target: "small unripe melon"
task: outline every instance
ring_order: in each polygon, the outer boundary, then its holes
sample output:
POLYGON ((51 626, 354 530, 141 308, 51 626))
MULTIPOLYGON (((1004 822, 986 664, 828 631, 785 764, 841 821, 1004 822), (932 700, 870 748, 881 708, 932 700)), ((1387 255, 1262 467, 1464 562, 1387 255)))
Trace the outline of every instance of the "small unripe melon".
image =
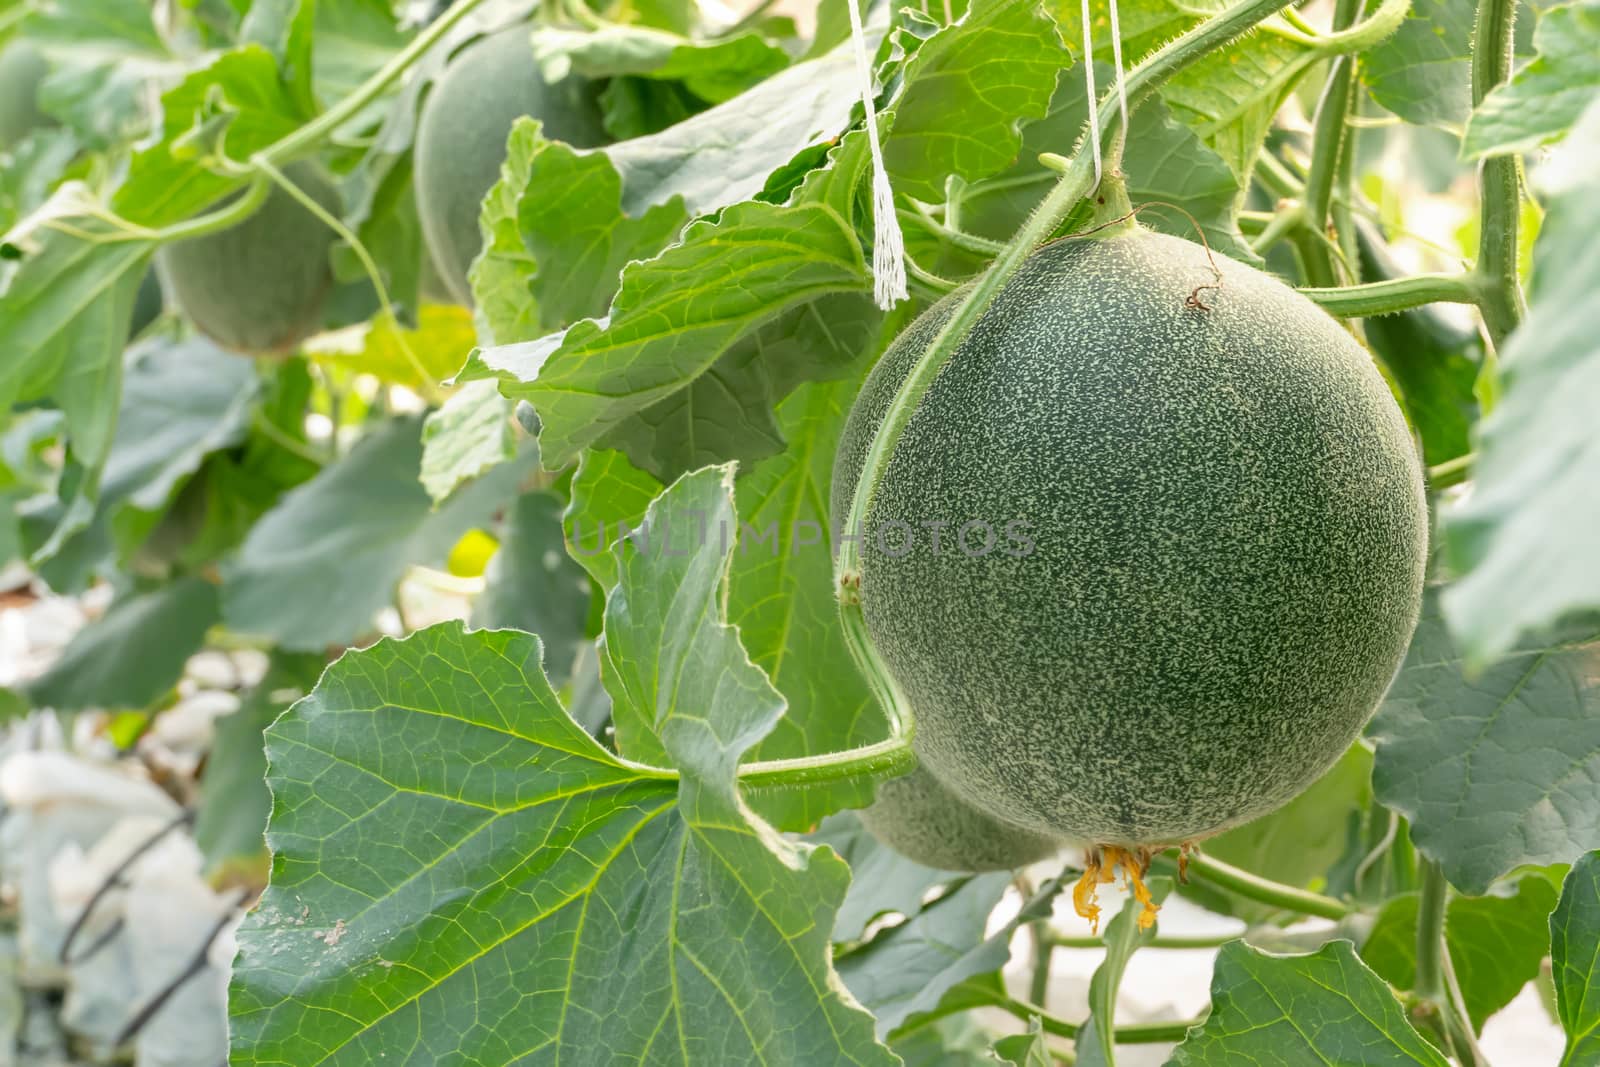
MULTIPOLYGON (((274 187, 261 207, 242 223, 225 230, 164 247, 157 257, 169 293, 198 329, 224 347, 253 354, 287 351, 320 328, 323 304, 333 281, 329 254, 335 236, 330 228, 281 188, 274 187)), ((285 175, 324 209, 337 216, 340 207, 336 188, 313 163, 298 163, 285 168, 285 175)))
POLYGON ((479 219, 482 200, 498 180, 507 152, 507 140, 516 118, 527 116, 541 120, 543 137, 581 147, 592 147, 606 142, 595 84, 575 76, 547 83, 534 60, 528 26, 514 26, 479 40, 454 57, 424 103, 415 141, 414 187, 424 238, 438 273, 455 298, 463 304, 472 302, 467 273, 482 244, 479 219))
POLYGON ((907 775, 877 785, 875 803, 859 812, 860 821, 876 840, 904 856, 926 866, 944 870, 972 872, 1013 869, 1051 857, 1064 846, 1060 840, 997 820, 946 789, 929 771, 919 766, 907 775))
MULTIPOLYGON (((1152 846, 1195 840, 1273 810, 1312 783, 1352 742, 1394 676, 1419 612, 1428 531, 1422 472, 1400 410, 1367 353, 1333 319, 1276 279, 1219 255, 1219 279, 1199 245, 1130 227, 1110 236, 1059 241, 1030 256, 933 381, 887 460, 865 516, 859 593, 870 640, 912 705, 919 757, 945 786, 994 816, 1049 834, 1111 845, 1152 846)), ((831 507, 843 523, 873 434, 898 387, 955 306, 953 295, 912 323, 869 376, 841 438, 831 507)))
POLYGON ((42 112, 38 105, 39 86, 48 72, 48 65, 43 55, 26 41, 15 40, 0 49, 0 149, 10 147, 35 129, 49 124, 53 121, 42 112))

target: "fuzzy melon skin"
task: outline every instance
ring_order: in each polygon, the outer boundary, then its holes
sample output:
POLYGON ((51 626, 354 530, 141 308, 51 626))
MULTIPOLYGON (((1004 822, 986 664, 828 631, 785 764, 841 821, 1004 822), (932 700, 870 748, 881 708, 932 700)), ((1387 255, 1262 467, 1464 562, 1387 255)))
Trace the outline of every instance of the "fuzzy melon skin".
POLYGON ((877 841, 922 865, 942 870, 976 872, 1014 869, 1054 856, 1065 843, 995 819, 946 789, 929 771, 919 766, 907 775, 879 784, 874 803, 858 813, 861 822, 877 841))
MULTIPOLYGON (((324 302, 333 280, 329 256, 334 232, 282 189, 274 188, 258 211, 230 229, 166 246, 157 255, 166 290, 200 331, 224 347, 246 353, 274 353, 289 350, 319 328, 324 302)), ((298 163, 285 168, 285 175, 328 212, 339 214, 338 191, 314 163, 298 163)))
MULTIPOLYGON (((1330 317, 1274 278, 1218 255, 1223 287, 1198 293, 1209 310, 1185 307, 1187 297, 1214 277, 1200 246, 1137 229, 1101 239, 1058 241, 1031 256, 932 383, 889 460, 866 516, 866 531, 948 520, 945 550, 935 555, 925 530, 913 550, 895 559, 869 541, 862 547, 861 600, 870 639, 914 708, 918 756, 947 787, 996 816, 1040 831, 1104 844, 1155 845, 1198 839, 1274 810, 1310 784, 1353 741, 1397 671, 1419 611, 1428 533, 1423 476, 1401 412, 1365 351, 1330 317), (948 545, 958 526, 969 520, 1026 520, 1035 550, 970 557, 948 545)), ((889 349, 864 386, 842 435, 831 500, 837 522, 846 514, 872 436, 902 379, 954 308, 954 295, 929 310, 889 349)))
POLYGON ((51 124, 52 120, 38 107, 38 90, 49 69, 45 57, 25 41, 15 40, 0 49, 0 148, 10 147, 35 129, 51 124))
POLYGON ((424 103, 416 137, 414 188, 424 239, 440 278, 458 303, 471 305, 468 271, 482 244, 479 217, 482 200, 499 178, 512 125, 522 115, 541 120, 543 136, 579 147, 593 147, 607 142, 594 84, 574 76, 552 83, 544 81, 533 59, 528 26, 514 26, 478 40, 454 57, 424 103))

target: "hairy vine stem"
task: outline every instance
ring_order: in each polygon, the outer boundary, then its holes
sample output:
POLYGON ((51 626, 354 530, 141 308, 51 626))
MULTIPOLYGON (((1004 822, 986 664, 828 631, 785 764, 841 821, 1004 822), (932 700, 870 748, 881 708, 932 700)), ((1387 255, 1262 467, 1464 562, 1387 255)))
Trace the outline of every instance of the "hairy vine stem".
POLYGON ((1448 885, 1438 864, 1426 859, 1423 864, 1423 879, 1418 908, 1417 925, 1415 992, 1423 998, 1437 1002, 1444 997, 1444 983, 1441 956, 1445 949, 1444 932, 1448 895, 1448 885))
MULTIPOLYGON (((1201 1020, 1182 1020, 1178 1021, 1133 1024, 1114 1027, 1114 1039, 1117 1044, 1155 1044, 1182 1042, 1191 1027, 1198 1025, 1201 1020)), ((1042 1029, 1051 1035, 1075 1040, 1082 1030, 1083 1026, 1051 1015, 1040 1006, 1007 996, 994 1000, 993 1005, 1026 1022, 1035 1017, 1040 1019, 1042 1029)))
POLYGON ((738 769, 738 779, 744 787, 754 789, 822 784, 866 778, 888 779, 909 772, 916 764, 908 738, 893 736, 883 741, 846 752, 744 764, 738 769))
POLYGON ((284 165, 313 150, 376 99, 424 54, 440 41, 485 0, 457 0, 444 13, 418 33, 416 37, 356 89, 322 114, 259 152, 257 156, 274 165, 284 165))
POLYGON ((1004 248, 1003 244, 959 229, 948 219, 942 222, 931 215, 925 206, 918 204, 911 210, 901 208, 897 212, 900 218, 920 227, 930 234, 958 248, 982 255, 994 255, 1004 248))
POLYGON ((1446 938, 1449 886, 1438 863, 1425 858, 1422 863, 1422 881, 1417 918, 1416 962, 1414 993, 1435 1010, 1451 1048, 1464 1067, 1483 1067, 1485 1062, 1476 1042, 1454 975, 1446 938))
POLYGON ((1279 909, 1337 921, 1351 914, 1354 909, 1343 901, 1269 880, 1196 852, 1189 855, 1187 868, 1191 873, 1235 894, 1279 909))
POLYGON ((1461 273, 1454 274, 1429 273, 1345 287, 1314 287, 1298 289, 1300 293, 1336 317, 1355 318, 1389 314, 1437 302, 1472 304, 1478 302, 1481 290, 1474 275, 1461 273))
POLYGON ((1465 482, 1470 476, 1472 468, 1478 458, 1476 452, 1471 452, 1428 468, 1427 475, 1430 489, 1437 491, 1465 482))
POLYGON ((152 237, 164 243, 178 241, 206 235, 233 227, 248 218, 258 210, 270 194, 272 185, 271 180, 265 173, 259 173, 246 187, 243 194, 221 208, 154 231, 152 237))
MULTIPOLYGON (((1142 946, 1146 948, 1176 950, 1197 950, 1218 948, 1241 937, 1243 932, 1211 935, 1158 935, 1142 946)), ((1047 943, 1057 948, 1072 949, 1102 949, 1106 946, 1103 938, 1084 935, 1067 935, 1051 930, 1044 930, 1043 936, 1047 943)))
MULTIPOLYGON (((1482 284, 1479 304, 1484 323, 1497 350, 1520 322, 1526 309, 1518 277, 1518 240, 1521 205, 1521 177, 1518 156, 1511 154, 1489 158, 1480 163, 1480 241, 1476 272, 1482 284)), ((1512 66, 1513 30, 1518 0, 1479 0, 1471 58, 1472 101, 1476 108, 1491 91, 1509 78, 1512 66)))
MULTIPOLYGON (((1325 234, 1329 227, 1332 196, 1346 142, 1346 124, 1355 96, 1354 89, 1355 57, 1343 53, 1333 60, 1315 113, 1312 152, 1300 212, 1300 220, 1304 228, 1315 234, 1325 234)), ((1339 280, 1333 255, 1325 248, 1301 240, 1298 244, 1307 280, 1318 286, 1332 286, 1339 280)), ((1334 29, 1341 32, 1349 29, 1360 13, 1361 0, 1338 0, 1333 18, 1334 29)))
POLYGON ((1355 2, 1351 15, 1341 23, 1339 13, 1335 15, 1334 32, 1316 38, 1313 43, 1319 53, 1324 56, 1352 53, 1362 51, 1384 40, 1401 25, 1410 9, 1410 0, 1385 0, 1373 14, 1357 24, 1354 19, 1363 5, 1355 2))

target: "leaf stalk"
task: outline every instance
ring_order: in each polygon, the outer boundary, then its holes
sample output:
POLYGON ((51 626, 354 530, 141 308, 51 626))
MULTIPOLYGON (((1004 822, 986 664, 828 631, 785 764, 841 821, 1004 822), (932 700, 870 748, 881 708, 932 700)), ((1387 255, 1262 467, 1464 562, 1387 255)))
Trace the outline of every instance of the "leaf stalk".
POLYGON ((1446 928, 1450 887, 1437 861, 1423 859, 1422 864, 1422 880, 1417 918, 1416 960, 1414 991, 1419 998, 1433 1007, 1452 1051, 1464 1067, 1488 1067, 1478 1046, 1455 977, 1446 939, 1446 928))
POLYGON ((154 231, 153 238, 161 243, 169 243, 204 236, 231 228, 246 220, 258 210, 270 194, 272 185, 268 174, 261 173, 253 179, 240 196, 218 209, 154 231))
POLYGON ((1438 864, 1427 859, 1423 863, 1422 885, 1418 908, 1417 925, 1415 991, 1420 997, 1436 1003, 1443 1001, 1445 989, 1441 958, 1446 949, 1444 932, 1448 898, 1448 885, 1438 864))
POLYGON ((1341 21, 1338 12, 1335 17, 1334 32, 1315 38, 1316 50, 1323 56, 1353 53, 1363 51, 1382 41, 1400 27, 1410 9, 1410 0, 1386 0, 1365 20, 1355 24, 1354 15, 1359 13, 1362 4, 1354 4, 1355 13, 1341 21))
POLYGON ((917 762, 908 738, 891 737, 883 741, 843 752, 745 764, 738 769, 738 778, 743 787, 755 789, 816 785, 869 778, 882 780, 900 776, 913 769, 917 762))
MULTIPOLYGON (((1181 1042, 1191 1028, 1199 1024, 1202 1020, 1180 1020, 1178 1021, 1131 1024, 1115 1027, 1114 1039, 1117 1044, 1157 1044, 1181 1042)), ((1042 1030, 1051 1035, 1076 1040, 1083 1026, 1052 1015, 1037 1005, 1008 996, 994 1000, 993 1005, 1025 1022, 1034 1017, 1040 1018, 1042 1030)))
POLYGON ((1477 304, 1481 293, 1477 278, 1471 274, 1426 273, 1417 275, 1343 287, 1310 287, 1297 290, 1332 315, 1343 318, 1356 318, 1390 314, 1433 303, 1477 304))
MULTIPOLYGON (((1182 950, 1198 950, 1219 948, 1223 945, 1240 938, 1239 932, 1213 935, 1158 935, 1142 947, 1153 949, 1182 950)), ((1100 937, 1068 935, 1051 930, 1043 932, 1045 939, 1051 946, 1067 949, 1104 949, 1104 939, 1100 937)))
POLYGON ((1194 851, 1188 858, 1189 872, 1235 894, 1281 910, 1337 921, 1350 915, 1355 909, 1340 900, 1273 881, 1194 851))

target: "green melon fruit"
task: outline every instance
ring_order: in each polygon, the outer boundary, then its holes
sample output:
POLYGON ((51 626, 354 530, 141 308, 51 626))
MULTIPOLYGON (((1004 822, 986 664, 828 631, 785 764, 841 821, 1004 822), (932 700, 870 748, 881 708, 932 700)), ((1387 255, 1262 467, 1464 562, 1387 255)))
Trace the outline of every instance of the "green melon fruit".
POLYGON ((533 59, 529 28, 517 25, 477 41, 454 57, 424 103, 416 137, 414 186, 424 238, 440 276, 461 304, 472 302, 467 272, 482 246, 479 219, 482 200, 498 179, 507 151, 507 140, 516 118, 527 116, 541 120, 544 137, 587 148, 606 142, 595 84, 576 77, 546 83, 533 59))
MULTIPOLYGON (((323 305, 333 281, 329 255, 335 234, 325 224, 281 188, 274 188, 258 211, 233 228, 166 246, 157 257, 168 291, 199 330, 224 347, 250 353, 273 353, 290 349, 320 328, 323 305)), ((313 163, 297 163, 285 169, 285 175, 322 207, 335 215, 340 210, 337 190, 313 163)))
POLYGON ((1051 857, 1064 846, 1062 841, 999 821, 948 791, 926 768, 918 767, 908 775, 879 784, 874 803, 858 813, 863 826, 881 843, 904 856, 926 866, 944 870, 972 872, 1013 869, 1051 857))
MULTIPOLYGON (((1220 284, 1199 245, 1129 227, 1099 238, 1058 241, 1030 256, 931 384, 886 463, 865 517, 859 582, 867 634, 914 710, 919 758, 948 788, 997 817, 1050 834, 1108 845, 1153 846, 1198 839, 1276 809, 1316 779, 1352 742, 1394 676, 1419 612, 1428 529, 1422 473, 1400 411, 1364 349, 1318 308, 1272 277, 1219 256, 1220 284)), ((843 523, 872 436, 901 381, 953 309, 954 295, 927 311, 891 347, 864 386, 842 436, 831 502, 843 523)))
POLYGON ((40 110, 37 97, 40 84, 48 72, 48 65, 43 55, 25 41, 15 40, 0 50, 0 148, 10 147, 35 129, 49 124, 53 121, 40 110))

